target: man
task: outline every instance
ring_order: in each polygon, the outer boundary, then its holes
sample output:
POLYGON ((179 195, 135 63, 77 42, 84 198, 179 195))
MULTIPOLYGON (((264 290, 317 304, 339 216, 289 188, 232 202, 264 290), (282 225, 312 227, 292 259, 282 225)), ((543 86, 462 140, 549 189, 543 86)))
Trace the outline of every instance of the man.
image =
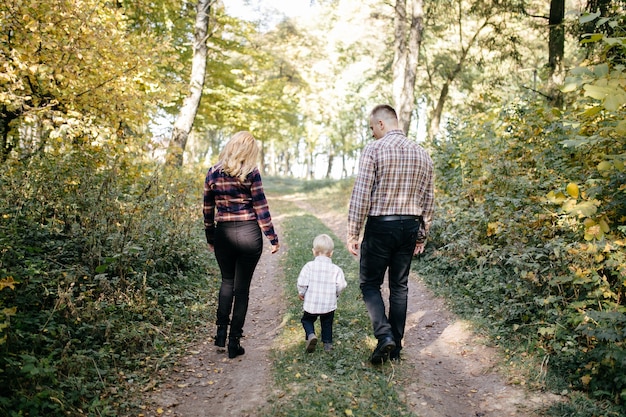
POLYGON ((351 197, 348 218, 348 250, 356 256, 360 248, 360 288, 372 323, 374 334, 378 342, 370 358, 371 363, 379 365, 388 359, 399 360, 406 320, 408 292, 408 278, 412 257, 423 252, 434 209, 434 181, 432 160, 426 151, 416 143, 409 140, 399 128, 396 111, 390 105, 378 105, 371 112, 369 121, 374 140, 365 147, 360 158, 359 169, 351 197), (385 315, 385 305, 380 291, 387 271, 389 282, 389 316, 385 315), (359 247, 359 236, 365 222, 364 237, 359 247))

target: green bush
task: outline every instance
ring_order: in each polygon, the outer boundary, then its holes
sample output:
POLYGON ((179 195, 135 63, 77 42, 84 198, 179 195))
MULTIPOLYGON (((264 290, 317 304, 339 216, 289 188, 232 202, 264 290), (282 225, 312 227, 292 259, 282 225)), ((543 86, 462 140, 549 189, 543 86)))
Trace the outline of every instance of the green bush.
POLYGON ((433 155, 437 169, 438 210, 432 232, 430 249, 420 267, 429 283, 452 298, 458 311, 479 321, 496 336, 506 335, 509 349, 537 351, 538 357, 550 358, 548 381, 559 387, 579 390, 599 399, 608 399, 621 408, 626 402, 624 326, 625 317, 623 278, 626 270, 624 244, 624 194, 619 185, 625 181, 623 170, 602 171, 602 163, 608 155, 625 155, 624 143, 612 140, 610 134, 600 141, 594 120, 571 122, 578 114, 565 114, 545 108, 534 102, 521 100, 516 105, 486 113, 451 130, 449 138, 433 143, 433 155), (579 144, 572 145, 572 137, 578 137, 579 144))
POLYGON ((181 336, 190 326, 203 325, 214 307, 205 294, 215 287, 216 266, 204 255, 201 213, 198 203, 201 199, 202 178, 164 172, 155 164, 130 163, 136 155, 109 160, 105 153, 95 149, 58 155, 43 154, 23 162, 8 161, 0 175, 0 238, 4 245, 0 257, 0 282, 14 281, 13 289, 0 290, 0 307, 11 312, 0 349, 0 415, 120 415, 129 408, 127 392, 136 391, 152 375, 145 368, 157 370, 164 365, 173 345, 184 343, 186 336, 181 336))

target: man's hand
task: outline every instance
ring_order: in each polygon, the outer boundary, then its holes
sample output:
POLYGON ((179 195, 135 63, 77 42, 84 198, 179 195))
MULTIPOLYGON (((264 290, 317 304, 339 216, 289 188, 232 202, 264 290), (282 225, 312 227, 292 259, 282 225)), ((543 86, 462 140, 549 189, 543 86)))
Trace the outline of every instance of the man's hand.
POLYGON ((415 246, 413 256, 423 253, 425 248, 426 242, 419 243, 418 241, 415 246))
POLYGON ((206 244, 208 245, 208 249, 210 252, 214 252, 214 245, 212 244, 206 244))
POLYGON ((349 251, 352 255, 356 256, 358 255, 359 247, 359 241, 354 239, 348 238, 347 247, 349 251))

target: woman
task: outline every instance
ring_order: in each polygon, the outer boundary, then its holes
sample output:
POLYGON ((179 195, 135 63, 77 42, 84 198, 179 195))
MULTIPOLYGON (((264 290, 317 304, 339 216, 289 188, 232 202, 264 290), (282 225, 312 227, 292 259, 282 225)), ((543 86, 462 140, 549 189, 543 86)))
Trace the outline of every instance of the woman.
POLYGON ((255 139, 250 132, 242 131, 235 134, 225 146, 219 156, 219 161, 209 169, 205 179, 203 212, 206 237, 210 250, 214 252, 221 271, 222 281, 219 293, 217 315, 217 332, 214 345, 224 348, 228 333, 228 357, 232 358, 245 353, 240 343, 249 302, 249 290, 254 271, 262 253, 263 245, 262 231, 270 241, 272 254, 279 250, 278 238, 274 230, 259 171, 256 165, 259 149, 255 139))

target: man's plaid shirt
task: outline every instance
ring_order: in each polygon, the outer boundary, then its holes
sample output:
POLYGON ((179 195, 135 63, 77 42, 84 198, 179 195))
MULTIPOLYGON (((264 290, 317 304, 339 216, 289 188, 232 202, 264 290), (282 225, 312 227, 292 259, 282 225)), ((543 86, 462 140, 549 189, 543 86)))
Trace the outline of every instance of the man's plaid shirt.
POLYGON ((260 174, 256 167, 242 183, 235 177, 230 176, 223 171, 219 163, 209 169, 205 179, 203 207, 204 223, 207 242, 213 243, 215 224, 221 222, 243 221, 256 220, 259 224, 263 232, 273 246, 278 243, 278 238, 274 230, 267 201, 264 192, 260 174))
POLYGON ((352 193, 349 209, 347 235, 348 239, 357 241, 367 216, 398 215, 422 215, 425 223, 425 233, 429 231, 434 209, 434 185, 433 162, 424 148, 407 138, 401 130, 391 130, 383 137, 366 145, 360 158, 358 173, 352 193))

